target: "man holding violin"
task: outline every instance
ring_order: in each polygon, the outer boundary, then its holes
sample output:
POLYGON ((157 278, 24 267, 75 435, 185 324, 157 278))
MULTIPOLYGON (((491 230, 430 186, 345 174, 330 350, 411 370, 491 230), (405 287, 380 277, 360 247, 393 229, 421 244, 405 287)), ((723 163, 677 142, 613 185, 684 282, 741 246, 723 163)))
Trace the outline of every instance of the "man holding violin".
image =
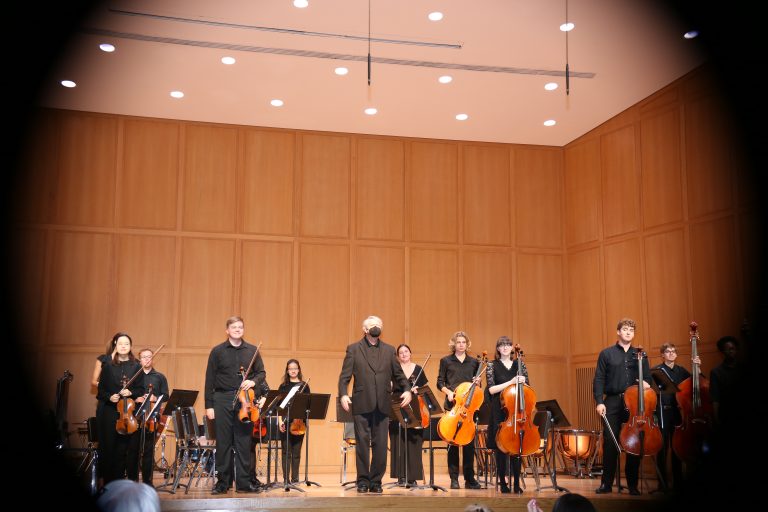
MULTIPOLYGON (((624 402, 624 392, 629 386, 637 385, 638 375, 637 349, 631 345, 635 335, 636 322, 629 318, 622 318, 617 325, 617 343, 602 350, 598 357, 596 370, 593 382, 593 392, 597 413, 606 420, 615 438, 609 432, 605 432, 603 438, 603 472, 600 486, 594 492, 601 494, 612 492, 612 483, 614 479, 619 454, 616 447, 621 425, 626 421, 627 415, 624 402)), ((639 468, 641 460, 639 456, 626 453, 625 473, 630 495, 641 495, 638 486, 639 468)), ((642 358, 643 374, 643 389, 649 389, 651 377, 647 357, 642 358)))
POLYGON ((240 403, 237 398, 239 392, 261 387, 265 381, 266 375, 261 355, 256 353, 257 348, 243 340, 244 324, 242 317, 234 316, 226 320, 226 331, 228 339, 213 348, 209 356, 206 373, 205 388, 205 397, 206 417, 215 421, 217 449, 216 454, 216 466, 220 476, 211 494, 227 493, 233 479, 232 449, 235 451, 236 492, 260 492, 262 488, 251 483, 250 476, 251 459, 254 455, 251 446, 252 425, 239 419, 238 415, 240 403), (241 369, 249 368, 245 375, 240 374, 241 369))
MULTIPOLYGON (((142 367, 143 387, 147 394, 136 397, 136 403, 140 405, 149 400, 142 410, 147 416, 155 407, 159 398, 162 408, 162 403, 167 401, 169 396, 169 389, 166 377, 152 366, 154 354, 151 349, 145 348, 139 352, 139 360, 142 367)), ((132 441, 133 446, 131 452, 136 454, 136 459, 131 458, 129 463, 140 464, 143 482, 151 486, 153 482, 154 449, 155 445, 157 419, 161 412, 158 408, 158 413, 149 425, 144 425, 144 438, 142 447, 141 435, 135 437, 132 441)), ((143 421, 143 415, 139 420, 143 421)))

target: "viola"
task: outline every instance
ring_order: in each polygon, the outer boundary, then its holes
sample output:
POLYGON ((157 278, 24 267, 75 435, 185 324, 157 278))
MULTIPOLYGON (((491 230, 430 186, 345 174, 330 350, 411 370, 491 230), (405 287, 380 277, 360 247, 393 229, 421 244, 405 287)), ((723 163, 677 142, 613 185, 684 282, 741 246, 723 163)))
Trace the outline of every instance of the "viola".
POLYGON ((291 434, 296 435, 304 435, 306 432, 306 422, 302 419, 293 419, 289 428, 291 434))
MULTIPOLYGON (((117 403, 117 409, 119 414, 119 418, 116 422, 116 430, 118 434, 127 435, 136 432, 138 428, 138 422, 133 413, 135 406, 135 402, 130 397, 121 397, 117 403)), ((122 380, 123 389, 126 389, 131 382, 124 376, 122 380)))
POLYGON ((482 356, 478 371, 472 382, 464 382, 458 385, 454 393, 455 405, 440 418, 437 425, 438 434, 448 445, 465 446, 472 441, 476 432, 476 428, 473 418, 475 413, 483 403, 483 393, 477 389, 476 381, 480 376, 487 365, 487 352, 483 351, 482 356))
MULTIPOLYGON (((507 413, 505 421, 501 423, 497 431, 496 438, 497 445, 502 452, 512 455, 528 456, 539 451, 541 439, 538 428, 533 424, 534 410, 536 402, 536 394, 530 386, 519 381, 515 383, 508 386, 501 392, 500 398, 507 413)), ((522 376, 522 366, 523 352, 519 344, 515 344, 514 350, 517 360, 517 377, 522 376)))
MULTIPOLYGON (((417 397, 421 420, 421 428, 428 428, 430 421, 431 412, 425 400, 422 395, 417 393, 417 397)), ((413 379, 412 391, 413 393, 413 387, 416 387, 416 383, 419 379, 424 370, 425 367, 431 357, 429 353, 424 363, 421 367, 418 375, 413 379)))
MULTIPOLYGON (((710 449, 710 442, 712 434, 714 413, 709 394, 709 382, 700 372, 700 365, 693 362, 691 376, 678 385, 679 390, 676 394, 676 399, 681 415, 681 424, 676 426, 672 440, 672 449, 679 458, 687 463, 697 463, 710 449)), ((697 348, 699 338, 697 322, 690 322, 691 358, 695 359, 698 355, 697 348)))
POLYGON ((642 347, 638 346, 636 350, 638 369, 638 384, 630 386, 625 390, 624 395, 625 406, 629 411, 629 420, 621 426, 620 442, 623 449, 628 453, 640 456, 654 455, 661 450, 663 442, 662 433, 653 416, 657 403, 656 393, 650 388, 644 390, 643 381, 643 358, 645 354, 642 347))

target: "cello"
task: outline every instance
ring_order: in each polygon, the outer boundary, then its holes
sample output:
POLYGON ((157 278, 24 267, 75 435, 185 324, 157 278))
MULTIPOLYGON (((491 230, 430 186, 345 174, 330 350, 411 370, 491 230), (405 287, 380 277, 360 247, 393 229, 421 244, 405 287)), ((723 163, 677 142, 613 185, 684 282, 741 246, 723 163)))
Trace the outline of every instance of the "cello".
MULTIPOLYGON (((713 423, 713 408, 709 394, 709 382, 700 372, 700 364, 692 363, 691 376, 681 382, 678 386, 679 390, 675 395, 681 415, 681 424, 676 426, 672 439, 672 449, 679 458, 687 463, 694 463, 701 459, 703 455, 709 452, 713 423)), ((697 322, 693 321, 690 325, 691 356, 693 360, 698 356, 697 345, 699 338, 697 322)))
MULTIPOLYGON (((507 414, 506 420, 500 424, 496 436, 496 443, 500 450, 507 454, 525 456, 530 455, 538 451, 540 447, 541 438, 538 428, 533 424, 534 410, 536 402, 536 395, 533 389, 528 385, 523 383, 519 379, 516 383, 509 385, 501 392, 500 399, 507 414)), ((514 350, 517 360, 517 377, 522 376, 522 362, 524 355, 520 345, 516 343, 514 350)))
POLYGON ((641 456, 653 455, 659 452, 663 443, 662 433, 653 416, 657 402, 656 393, 650 388, 644 390, 643 381, 643 359, 645 355, 642 346, 637 346, 636 355, 638 366, 638 384, 630 386, 625 390, 624 395, 625 406, 629 411, 629 420, 622 425, 619 440, 624 451, 630 454, 641 456))
POLYGON ((455 405, 440 418, 437 425, 438 434, 448 445, 465 446, 472 441, 476 432, 476 428, 473 418, 475 413, 483 403, 483 393, 477 390, 476 381, 481 375, 487 365, 487 352, 483 351, 480 365, 477 373, 471 382, 464 382, 458 385, 454 393, 455 405))

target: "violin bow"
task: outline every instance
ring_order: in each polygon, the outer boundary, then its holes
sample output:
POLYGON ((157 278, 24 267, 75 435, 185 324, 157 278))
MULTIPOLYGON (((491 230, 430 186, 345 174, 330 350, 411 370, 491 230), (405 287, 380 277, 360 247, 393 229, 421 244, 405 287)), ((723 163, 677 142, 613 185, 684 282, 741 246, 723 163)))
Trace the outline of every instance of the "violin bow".
MULTIPOLYGON (((130 380, 128 380, 121 390, 121 391, 126 389, 141 373, 143 371, 143 367, 141 364, 140 367, 138 371, 132 376, 130 380)), ((151 359, 152 361, 157 353, 158 353, 164 348, 165 344, 162 344, 161 346, 156 349, 153 353, 151 359)))
POLYGON ((419 373, 414 380, 414 383, 411 389, 416 386, 415 383, 416 383, 423 372, 426 365, 431 357, 431 353, 429 354, 428 354, 425 361, 421 367, 419 373))
POLYGON ((620 445, 616 438, 614 433, 607 419, 607 415, 606 414, 602 414, 601 416, 608 430, 613 441, 616 446, 619 453, 621 453, 622 450, 620 445))

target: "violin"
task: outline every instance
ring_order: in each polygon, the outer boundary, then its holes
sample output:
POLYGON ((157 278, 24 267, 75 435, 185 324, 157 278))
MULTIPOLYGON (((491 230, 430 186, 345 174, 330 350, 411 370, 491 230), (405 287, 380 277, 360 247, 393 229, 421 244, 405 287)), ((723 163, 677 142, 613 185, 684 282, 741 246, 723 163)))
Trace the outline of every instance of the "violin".
POLYGON ((438 434, 448 445, 465 446, 472 441, 476 432, 476 428, 473 418, 475 413, 483 403, 483 393, 477 390, 476 381, 480 376, 487 365, 487 352, 483 351, 482 358, 478 357, 481 362, 476 375, 472 382, 464 382, 458 385, 454 393, 455 405, 440 418, 437 425, 438 434))
MULTIPOLYGON (((118 434, 127 435, 131 434, 137 431, 138 427, 138 422, 133 414, 135 407, 135 402, 130 397, 121 397, 117 403, 116 407, 119 413, 119 417, 116 423, 116 430, 118 434)), ((124 391, 130 383, 134 379, 128 380, 124 375, 121 382, 124 391)))
MULTIPOLYGON (((139 409, 142 411, 142 416, 146 418, 146 415, 149 413, 152 406, 151 405, 150 399, 152 395, 153 385, 149 383, 147 393, 144 395, 142 405, 139 409)), ((154 432, 156 427, 156 420, 153 418, 148 418, 145 422, 145 428, 150 432, 154 432)))
POLYGON ((656 393, 650 388, 644 390, 643 381, 643 358, 645 354, 642 347, 638 346, 636 350, 638 369, 638 384, 630 386, 625 390, 624 395, 625 406, 629 411, 629 420, 621 426, 620 442, 623 449, 628 453, 640 456, 654 455, 661 450, 663 442, 662 433, 653 416, 657 403, 656 393))
POLYGON ((255 422, 253 424, 252 437, 257 438, 265 438, 267 435, 267 423, 260 418, 255 422))
POLYGON ((257 357, 261 344, 259 343, 252 357, 247 370, 245 370, 241 365, 239 373, 242 376, 241 387, 237 393, 233 402, 233 407, 236 402, 240 401, 241 406, 238 413, 238 417, 241 423, 256 423, 259 419, 260 412, 255 400, 255 393, 253 388, 247 389, 242 389, 242 383, 244 383, 257 357))
MULTIPOLYGON (((541 439, 538 428, 533 424, 534 410, 536 402, 536 394, 532 388, 519 380, 515 383, 508 386, 501 392, 500 398, 507 413, 507 419, 499 425, 496 435, 497 445, 502 452, 512 455, 527 456, 539 451, 541 439)), ((524 355, 520 345, 516 344, 514 348, 517 361, 517 377, 522 376, 522 360, 524 355)))
MULTIPOLYGON (((681 382, 678 386, 679 390, 676 394, 676 399, 681 415, 681 424, 676 426, 672 440, 672 449, 679 458, 687 463, 694 463, 700 460, 710 449, 710 441, 712 433, 714 413, 709 394, 709 382, 700 372, 700 364, 693 363, 690 377, 681 382)), ((692 349, 691 354, 692 360, 698 356, 697 345, 699 338, 697 322, 690 322, 690 338, 692 349)))
POLYGON ((291 434, 296 435, 304 435, 306 432, 306 422, 302 419, 293 419, 289 428, 291 434))
MULTIPOLYGON (((430 421, 430 417, 431 415, 430 410, 425 400, 422 395, 417 393, 417 397, 419 408, 421 420, 421 428, 428 428, 430 421)), ((431 357, 429 353, 424 363, 421 367, 419 373, 413 380, 412 392, 419 379, 424 370, 425 367, 431 357)))

